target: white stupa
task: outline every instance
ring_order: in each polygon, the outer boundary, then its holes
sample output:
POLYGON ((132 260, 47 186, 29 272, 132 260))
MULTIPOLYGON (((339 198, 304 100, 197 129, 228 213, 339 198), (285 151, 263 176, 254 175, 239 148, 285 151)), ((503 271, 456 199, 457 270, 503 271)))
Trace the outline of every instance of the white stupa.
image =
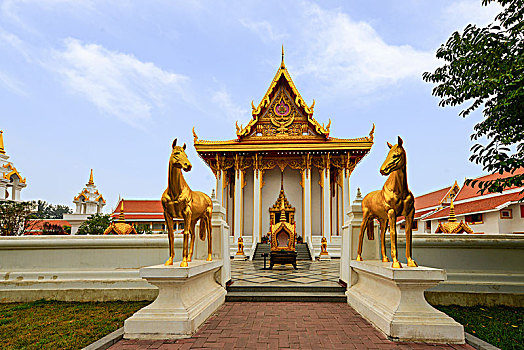
POLYGON ((91 169, 89 180, 83 190, 72 200, 75 205, 75 214, 65 214, 63 218, 71 224, 71 234, 76 234, 80 225, 90 216, 92 215, 101 213, 104 206, 105 206, 106 202, 102 195, 97 190, 93 180, 93 170, 91 169))
POLYGON ((26 179, 22 177, 18 171, 14 166, 12 162, 8 161, 9 157, 6 153, 4 148, 3 135, 3 131, 0 130, 0 200, 11 200, 20 201, 20 191, 27 186, 26 179))

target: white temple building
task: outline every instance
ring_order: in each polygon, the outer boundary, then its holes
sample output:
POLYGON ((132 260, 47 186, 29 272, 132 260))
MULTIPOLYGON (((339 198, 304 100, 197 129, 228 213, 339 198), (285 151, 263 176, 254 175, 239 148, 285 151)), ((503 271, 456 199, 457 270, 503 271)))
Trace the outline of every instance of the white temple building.
POLYGON ((21 190, 27 186, 26 179, 22 177, 18 171, 14 166, 12 162, 8 161, 9 157, 6 153, 4 148, 3 135, 3 131, 0 130, 0 200, 11 200, 20 201, 20 194, 21 190))
POLYGON ((282 52, 282 61, 266 93, 257 107, 253 104, 251 116, 247 116, 247 125, 236 125, 237 139, 223 141, 199 139, 194 131, 194 145, 197 152, 213 172, 216 178, 216 198, 226 210, 226 220, 231 228, 231 247, 235 249, 237 242, 243 242, 246 255, 251 255, 257 245, 269 232, 274 223, 271 214, 273 205, 279 196, 282 188, 289 203, 289 210, 293 210, 293 217, 296 233, 307 245, 312 257, 319 256, 322 241, 327 242, 329 254, 334 257, 340 256, 340 249, 342 228, 350 205, 350 175, 360 161, 370 150, 373 144, 374 125, 368 136, 353 138, 337 138, 330 136, 331 120, 326 125, 319 123, 313 116, 315 102, 308 106, 297 90, 285 65, 282 52))
POLYGON ((89 180, 83 190, 72 200, 75 205, 75 210, 74 214, 64 214, 63 219, 68 221, 71 225, 71 234, 76 234, 81 224, 88 219, 89 216, 102 213, 102 210, 106 203, 106 201, 96 188, 93 179, 93 170, 91 169, 89 180))

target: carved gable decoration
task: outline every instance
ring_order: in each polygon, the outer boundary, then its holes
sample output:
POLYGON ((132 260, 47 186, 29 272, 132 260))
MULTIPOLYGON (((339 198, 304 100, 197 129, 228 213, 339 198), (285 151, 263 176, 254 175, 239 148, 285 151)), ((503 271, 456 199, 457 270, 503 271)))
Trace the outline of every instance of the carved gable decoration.
POLYGON ((257 108, 252 102, 252 118, 245 127, 236 125, 237 129, 237 135, 239 140, 255 139, 272 139, 285 137, 302 138, 326 139, 329 135, 330 121, 327 126, 321 125, 313 118, 314 102, 309 107, 305 102, 296 88, 285 66, 283 60, 281 65, 270 86, 257 108))

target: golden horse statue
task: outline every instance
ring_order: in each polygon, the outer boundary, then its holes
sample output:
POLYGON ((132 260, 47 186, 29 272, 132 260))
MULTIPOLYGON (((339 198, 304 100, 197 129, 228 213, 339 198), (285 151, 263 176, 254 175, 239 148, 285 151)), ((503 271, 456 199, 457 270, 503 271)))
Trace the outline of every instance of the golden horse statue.
POLYGON ((363 218, 360 230, 357 261, 363 261, 361 256, 364 233, 367 230, 368 239, 373 239, 373 219, 377 218, 380 224, 382 262, 389 262, 385 249, 385 233, 389 222, 389 226, 391 245, 391 254, 393 262, 392 267, 397 269, 402 267, 398 260, 397 243, 396 222, 397 216, 404 216, 406 221, 405 229, 406 235, 406 249, 407 265, 411 267, 418 266, 412 257, 412 225, 415 211, 414 204, 414 197, 408 188, 406 166, 406 153, 403 147, 403 140, 398 136, 398 143, 392 146, 389 142, 387 144, 390 150, 385 160, 380 169, 380 173, 385 176, 389 175, 382 189, 377 191, 372 192, 365 196, 362 202, 363 218))
POLYGON ((180 266, 187 267, 192 258, 194 246, 195 234, 195 226, 198 220, 200 220, 200 226, 199 235, 201 240, 205 240, 205 236, 207 231, 208 247, 208 252, 207 261, 212 261, 212 244, 211 229, 212 203, 210 197, 203 193, 198 191, 192 191, 183 177, 182 170, 187 172, 191 170, 192 166, 185 153, 186 145, 176 147, 177 139, 174 139, 172 146, 172 152, 169 160, 168 179, 168 186, 162 196, 161 200, 168 232, 170 256, 164 265, 172 265, 174 257, 174 243, 173 218, 184 218, 183 245, 183 257, 180 266), (191 235, 191 241, 189 246, 189 235, 191 235))

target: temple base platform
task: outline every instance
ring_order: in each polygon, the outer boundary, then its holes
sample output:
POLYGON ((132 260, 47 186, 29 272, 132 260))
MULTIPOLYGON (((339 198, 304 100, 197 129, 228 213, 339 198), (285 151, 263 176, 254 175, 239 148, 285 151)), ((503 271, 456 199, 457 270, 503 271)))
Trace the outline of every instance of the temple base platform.
POLYGON ((346 291, 348 304, 391 339, 402 341, 419 341, 435 343, 445 343, 464 344, 464 327, 445 314, 437 310, 427 303, 424 297, 424 291, 447 279, 445 270, 426 267, 415 267, 391 268, 391 262, 384 263, 376 260, 368 261, 351 261, 352 272, 357 274, 357 282, 346 291))
POLYGON ((174 339, 190 337, 205 320, 225 302, 226 291, 215 279, 215 274, 222 266, 222 260, 210 261, 197 260, 189 263, 189 267, 179 267, 180 262, 174 262, 173 266, 156 265, 140 269, 140 276, 148 282, 158 287, 159 293, 154 302, 138 311, 124 322, 124 339, 174 339))

